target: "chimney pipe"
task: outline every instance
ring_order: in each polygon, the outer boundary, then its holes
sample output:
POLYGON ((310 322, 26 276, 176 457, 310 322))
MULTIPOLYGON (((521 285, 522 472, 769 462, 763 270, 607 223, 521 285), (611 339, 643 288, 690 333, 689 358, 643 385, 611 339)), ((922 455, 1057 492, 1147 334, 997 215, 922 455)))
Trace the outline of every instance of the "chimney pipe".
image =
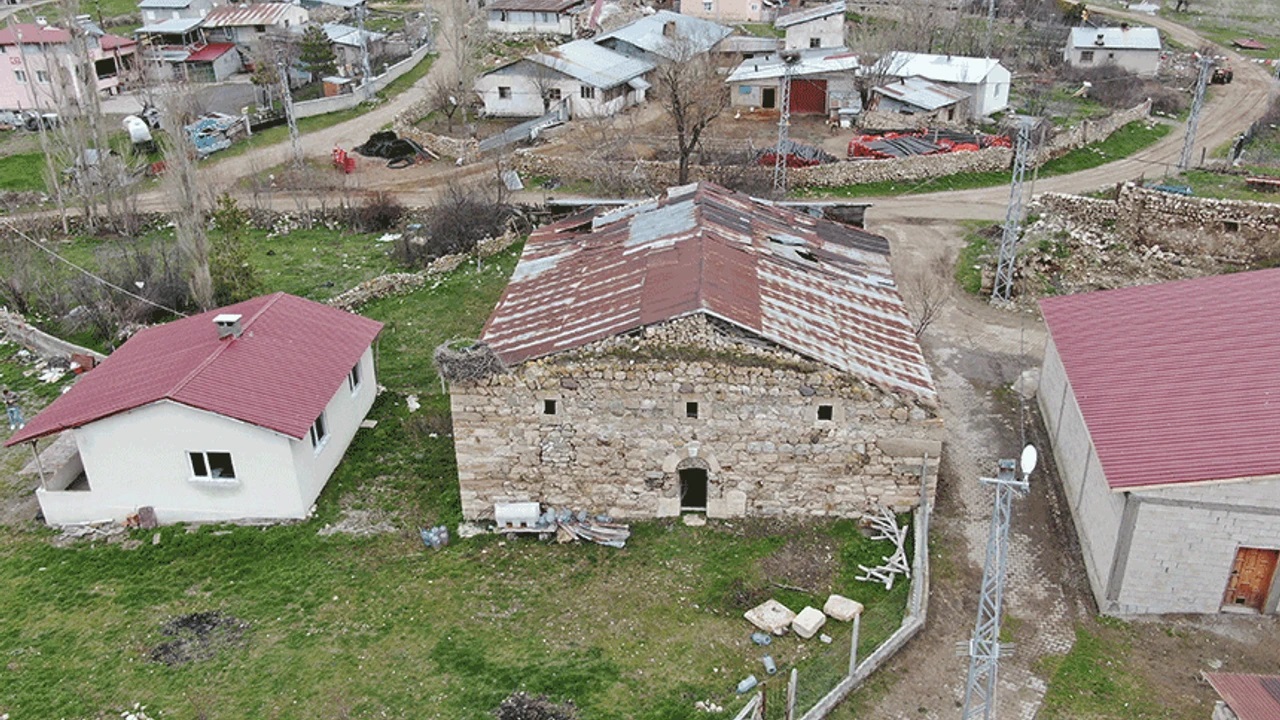
POLYGON ((240 322, 242 317, 240 314, 219 314, 213 320, 217 330, 219 339, 224 339, 230 337, 234 339, 240 337, 242 332, 242 327, 240 322))

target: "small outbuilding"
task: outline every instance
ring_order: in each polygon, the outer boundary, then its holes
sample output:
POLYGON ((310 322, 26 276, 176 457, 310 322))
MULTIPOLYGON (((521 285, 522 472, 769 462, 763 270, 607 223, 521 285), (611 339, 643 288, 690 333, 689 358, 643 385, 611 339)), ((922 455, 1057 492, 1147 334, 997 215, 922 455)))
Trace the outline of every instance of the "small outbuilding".
POLYGON ((845 47, 793 51, 794 62, 788 62, 780 52, 744 60, 728 74, 725 82, 730 85, 730 104, 735 107, 768 110, 777 110, 782 96, 781 85, 789 64, 792 78, 790 100, 791 113, 825 114, 841 108, 861 108, 854 77, 859 65, 858 57, 845 47))
POLYGON ((6 441, 6 447, 64 433, 74 440, 75 448, 60 467, 42 467, 37 499, 49 524, 74 524, 108 519, 122 520, 149 505, 160 523, 218 521, 252 518, 304 518, 348 447, 377 395, 372 344, 382 328, 381 323, 288 294, 275 293, 140 331, 6 441))
POLYGON ((872 89, 873 103, 869 109, 880 112, 910 115, 913 119, 928 122, 951 122, 969 117, 968 108, 970 97, 965 91, 931 82, 919 77, 898 79, 872 89))
POLYGON ((485 114, 494 117, 539 117, 564 103, 573 118, 605 117, 617 114, 626 108, 644 102, 650 84, 645 78, 654 68, 653 63, 616 52, 587 40, 576 40, 544 52, 536 53, 498 67, 477 78, 474 88, 483 103, 485 114))
POLYGON ((784 32, 784 50, 845 47, 845 21, 846 3, 842 0, 836 2, 805 8, 797 8, 779 16, 775 21, 775 27, 784 32))
POLYGON ((934 384, 890 270, 888 241, 860 230, 751 198, 708 183, 670 188, 659 197, 608 211, 578 214, 534 231, 466 366, 442 350, 436 358, 449 381, 462 510, 467 519, 492 518, 496 503, 529 502, 632 519, 702 513, 709 517, 766 516, 857 516, 882 505, 903 512, 919 503, 922 489, 932 493, 941 446, 934 384))
POLYGON ((1276 568, 1280 553, 1280 446, 1275 441, 1280 422, 1280 364, 1274 360, 1280 344, 1280 270, 1273 269, 1045 299, 1040 304, 1049 333, 1038 396, 1065 494, 1077 531, 1090 584, 1101 613, 1116 614, 1241 612, 1275 614, 1280 596, 1276 568))
POLYGON ((904 78, 917 77, 967 93, 970 97, 969 104, 970 117, 977 121, 1008 108, 1012 73, 996 59, 950 55, 940 55, 904 52, 893 52, 880 59, 876 71, 890 78, 904 78))
POLYGON ((1153 76, 1158 72, 1163 48, 1158 29, 1151 27, 1133 27, 1123 23, 1120 27, 1073 27, 1064 53, 1064 59, 1071 67, 1086 68, 1114 65, 1131 73, 1144 76, 1153 76))

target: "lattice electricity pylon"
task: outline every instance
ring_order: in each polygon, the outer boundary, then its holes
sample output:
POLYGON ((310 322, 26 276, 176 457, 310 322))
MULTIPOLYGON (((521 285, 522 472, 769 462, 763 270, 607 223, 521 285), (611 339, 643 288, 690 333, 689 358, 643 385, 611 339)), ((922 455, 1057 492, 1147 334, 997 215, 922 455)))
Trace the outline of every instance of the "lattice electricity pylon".
POLYGON ((991 57, 996 17, 997 5, 997 0, 988 0, 988 14, 986 31, 984 41, 984 56, 991 57))
POLYGON ((1183 148, 1178 167, 1182 170, 1187 170, 1192 162, 1194 145, 1200 116, 1204 101, 1213 63, 1212 57, 1208 55, 1201 55, 1200 60, 1200 69, 1193 101, 1187 122, 1183 148))
POLYGON ((775 151, 775 164, 773 182, 774 189, 784 194, 787 189, 787 159, 790 148, 789 137, 790 103, 792 80, 794 67, 799 59, 799 54, 794 51, 784 51, 779 55, 784 65, 784 72, 781 85, 780 100, 780 114, 777 143, 775 151))
POLYGON ((1008 302, 1011 296, 1017 249, 1024 209, 1023 185, 1030 154, 1030 135, 1034 118, 1024 117, 1020 119, 1016 139, 1015 155, 1011 181, 1010 198, 1000 244, 996 275, 991 299, 993 303, 1008 302))
POLYGON ((303 153, 294 105, 290 87, 289 66, 283 61, 279 61, 277 67, 279 72, 283 104, 290 135, 294 165, 295 169, 301 168, 303 161, 303 153))
POLYGON ((1008 551, 1009 535, 1013 496, 1027 492, 1028 484, 1025 474, 1020 477, 1014 460, 999 460, 999 470, 996 478, 981 478, 979 482, 996 486, 984 568, 978 613, 973 636, 961 651, 970 657, 962 719, 982 718, 988 720, 994 716, 999 658, 1012 652, 1012 643, 1002 644, 999 640, 1008 551))

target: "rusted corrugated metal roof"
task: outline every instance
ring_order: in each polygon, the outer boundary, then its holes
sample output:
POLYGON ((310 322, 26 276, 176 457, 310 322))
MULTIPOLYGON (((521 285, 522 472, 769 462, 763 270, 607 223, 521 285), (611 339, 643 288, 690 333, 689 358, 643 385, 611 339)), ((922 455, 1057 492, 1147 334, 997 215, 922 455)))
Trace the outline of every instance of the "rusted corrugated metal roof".
POLYGON ((257 3, 248 5, 228 5, 216 8, 209 12, 205 19, 204 26, 213 28, 222 27, 236 27, 273 25, 285 19, 294 6, 287 3, 257 3))
POLYGON ((658 198, 600 214, 583 213, 541 228, 531 235, 507 289, 485 327, 483 338, 509 365, 545 356, 656 323, 699 312, 728 321, 793 351, 885 388, 934 399, 936 390, 889 268, 889 244, 883 238, 826 220, 759 202, 708 183, 671 188, 658 198))
POLYGON ((1206 673, 1205 676, 1224 701, 1240 720, 1275 720, 1280 717, 1280 676, 1230 673, 1206 673))
POLYGON ((1280 450, 1275 443, 1275 431, 1280 425, 1280 364, 1274 359, 1280 340, 1280 268, 1045 299, 1039 303, 1110 488, 1121 489, 1280 474, 1280 450))

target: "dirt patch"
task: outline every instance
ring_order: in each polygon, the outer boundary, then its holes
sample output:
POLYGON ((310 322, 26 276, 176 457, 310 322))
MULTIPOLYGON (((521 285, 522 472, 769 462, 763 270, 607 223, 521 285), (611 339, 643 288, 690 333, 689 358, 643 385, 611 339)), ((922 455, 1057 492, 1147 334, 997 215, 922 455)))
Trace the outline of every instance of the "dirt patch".
POLYGON ((829 592, 838 565, 836 557, 837 548, 832 538, 817 536, 797 537, 791 536, 782 547, 760 560, 760 570, 767 582, 816 595, 821 595, 829 592))
POLYGON ((161 626, 160 633, 172 639, 159 644, 148 653, 148 658, 153 662, 174 666, 210 659, 224 648, 239 646, 243 642, 245 633, 249 627, 248 623, 218 611, 208 611, 173 617, 161 626))

